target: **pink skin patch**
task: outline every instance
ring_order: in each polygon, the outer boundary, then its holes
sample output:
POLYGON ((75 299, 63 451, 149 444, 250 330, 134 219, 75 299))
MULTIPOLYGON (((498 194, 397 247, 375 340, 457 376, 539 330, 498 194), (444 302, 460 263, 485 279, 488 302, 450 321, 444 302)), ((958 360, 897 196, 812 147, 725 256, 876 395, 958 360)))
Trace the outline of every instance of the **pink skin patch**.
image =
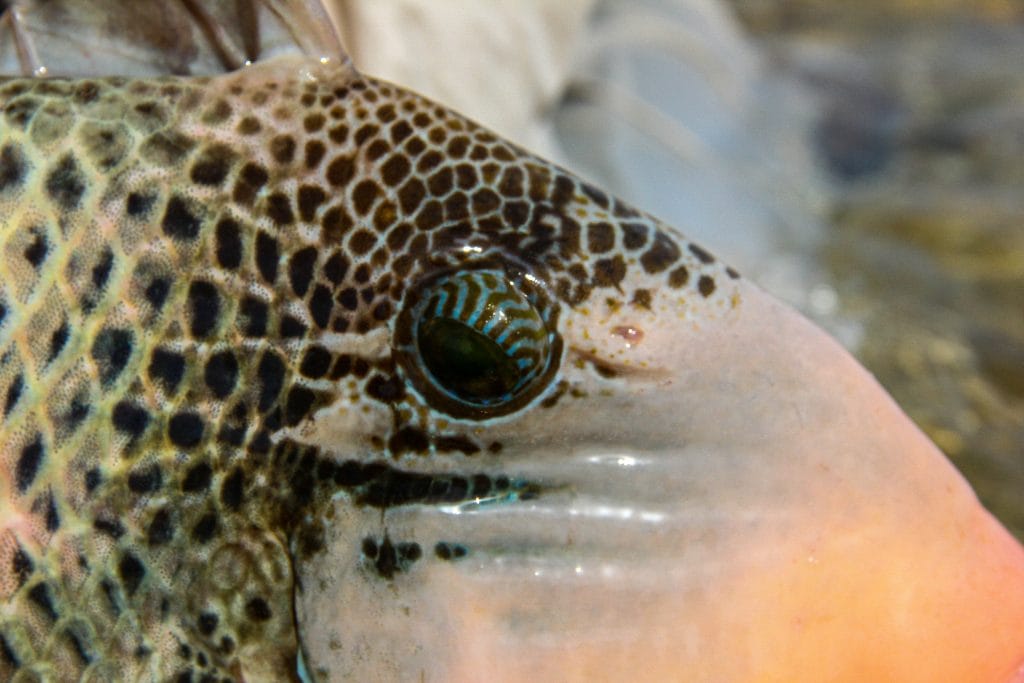
POLYGON ((625 326, 617 326, 611 329, 611 334, 621 337, 625 341, 627 348, 631 348, 640 344, 644 337, 644 333, 641 329, 629 325, 625 326))

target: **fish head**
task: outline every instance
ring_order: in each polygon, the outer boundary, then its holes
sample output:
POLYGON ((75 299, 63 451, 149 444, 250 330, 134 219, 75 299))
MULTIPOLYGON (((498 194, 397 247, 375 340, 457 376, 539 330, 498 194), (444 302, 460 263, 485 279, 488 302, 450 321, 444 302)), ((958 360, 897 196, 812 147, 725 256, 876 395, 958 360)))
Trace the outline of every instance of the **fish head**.
POLYGON ((305 667, 318 679, 466 680, 484 671, 494 680, 816 680, 825 671, 834 679, 1007 681, 1024 656, 1024 551, 978 502, 969 486, 866 371, 831 338, 680 233, 445 109, 393 86, 361 77, 347 91, 385 113, 352 154, 360 175, 340 195, 356 221, 343 241, 384 298, 352 299, 357 336, 339 335, 332 353, 360 356, 364 367, 337 380, 341 388, 290 436, 318 449, 343 491, 307 523, 316 539, 308 553, 296 546, 296 614, 305 667), (374 247, 355 246, 361 230, 374 247), (367 152, 386 140, 389 153, 367 152), (375 235, 360 226, 381 220, 375 235))
MULTIPOLYGON (((103 398, 84 426, 98 445, 78 461, 68 445, 47 451, 25 428, 4 452, 13 505, 5 514, 5 620, 0 660, 5 672, 26 664, 65 678, 126 671, 158 678, 176 676, 185 659, 241 680, 524 680, 1008 680, 1024 658, 1024 551, 977 502, 966 483, 864 370, 830 338, 678 232, 424 97, 356 73, 341 54, 279 56, 244 67, 255 45, 235 2, 161 3, 144 4, 190 27, 171 71, 222 63, 229 73, 201 79, 111 80, 30 87, 56 102, 17 144, 33 151, 29 164, 5 146, 4 183, 33 181, 47 192, 26 210, 51 209, 78 242, 68 242, 89 267, 27 272, 39 248, 10 242, 6 260, 49 285, 94 280, 96 300, 69 342, 84 358, 77 380, 103 398), (56 546, 32 501, 62 499, 64 546, 56 546), (46 168, 45 182, 23 171, 46 168)), ((126 75, 167 74, 161 43, 169 22, 109 23, 115 3, 89 2, 80 20, 47 22, 66 2, 17 3, 5 29, 58 37, 50 74, 103 76, 67 32, 98 24, 157 56, 126 75)), ((278 34, 324 43, 315 2, 253 3, 278 34)), ((27 384, 22 415, 51 407, 73 397, 59 374, 27 384)), ((59 315, 40 315, 39 328, 19 328, 17 343, 50 338, 59 315)), ((5 52, 28 73, 39 73, 31 53, 5 52)))

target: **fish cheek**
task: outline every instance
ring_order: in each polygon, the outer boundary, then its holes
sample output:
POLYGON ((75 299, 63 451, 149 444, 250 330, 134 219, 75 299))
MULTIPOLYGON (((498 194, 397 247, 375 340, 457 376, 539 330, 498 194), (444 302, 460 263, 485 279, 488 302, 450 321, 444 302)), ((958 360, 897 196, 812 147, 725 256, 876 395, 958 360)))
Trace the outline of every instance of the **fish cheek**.
POLYGON ((448 666, 437 647, 422 647, 446 640, 455 630, 449 622, 450 616, 418 588, 436 572, 451 572, 453 563, 437 560, 433 546, 422 539, 413 542, 413 527, 389 516, 388 530, 381 532, 380 510, 335 501, 331 526, 327 530, 323 551, 297 565, 295 610, 299 641, 306 667, 319 680, 402 680, 411 670, 429 672, 425 680, 448 680, 448 666))
POLYGON ((366 457, 367 453, 377 453, 381 451, 394 422, 391 405, 367 398, 365 392, 352 382, 342 381, 336 394, 324 405, 311 415, 309 419, 297 427, 298 436, 301 441, 320 446, 336 458, 366 457))

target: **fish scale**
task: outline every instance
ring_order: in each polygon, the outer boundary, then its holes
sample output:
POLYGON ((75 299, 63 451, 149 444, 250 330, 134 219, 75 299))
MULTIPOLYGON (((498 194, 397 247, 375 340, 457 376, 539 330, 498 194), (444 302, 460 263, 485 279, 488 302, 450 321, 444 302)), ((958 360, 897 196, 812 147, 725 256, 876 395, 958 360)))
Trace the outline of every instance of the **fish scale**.
POLYGON ((723 267, 690 256, 643 216, 427 100, 329 64, 286 57, 215 78, 7 80, 0 85, 0 220, 3 244, 0 392, 6 410, 1 427, 4 487, 0 656, 1 674, 61 679, 162 678, 192 671, 250 680, 290 678, 297 671, 289 546, 317 547, 316 511, 337 490, 379 492, 402 477, 371 472, 352 477, 328 454, 291 436, 316 410, 350 391, 390 405, 395 425, 368 443, 351 445, 366 461, 395 460, 407 452, 486 449, 466 434, 443 434, 438 418, 413 394, 378 389, 400 377, 391 358, 361 353, 362 339, 386 328, 410 281, 433 268, 457 266, 465 257, 457 245, 488 245, 482 261, 544 229, 545 238, 526 247, 567 305, 600 288, 628 299, 645 295, 621 289, 624 258, 613 250, 610 217, 629 219, 633 258, 653 279, 682 290, 713 277, 730 281, 723 267))

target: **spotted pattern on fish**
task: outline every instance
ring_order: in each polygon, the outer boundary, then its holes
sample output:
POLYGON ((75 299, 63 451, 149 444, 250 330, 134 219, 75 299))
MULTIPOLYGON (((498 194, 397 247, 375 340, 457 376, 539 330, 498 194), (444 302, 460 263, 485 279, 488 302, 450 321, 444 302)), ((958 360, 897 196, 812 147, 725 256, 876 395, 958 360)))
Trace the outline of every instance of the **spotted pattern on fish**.
MULTIPOLYGON (((391 331, 410 291, 435 273, 481 267, 529 273, 546 287, 555 310, 606 302, 648 309, 658 297, 728 302, 736 274, 700 248, 668 234, 658 222, 434 103, 342 68, 289 58, 210 78, 6 80, 0 83, 0 599, 0 678, 233 680, 294 678, 297 647, 292 608, 293 564, 319 548, 321 511, 339 492, 357 505, 386 506, 457 501, 531 485, 477 468, 429 476, 403 467, 413 460, 501 448, 487 439, 486 420, 452 419, 411 388, 391 349, 391 331), (393 419, 364 443, 338 445, 304 438, 319 409, 336 404, 387 404, 393 419)), ((386 539, 372 541, 374 562, 394 550, 382 575, 461 553, 445 546, 429 556, 386 539)), ((524 410, 542 410, 570 393, 555 377, 524 410)))

